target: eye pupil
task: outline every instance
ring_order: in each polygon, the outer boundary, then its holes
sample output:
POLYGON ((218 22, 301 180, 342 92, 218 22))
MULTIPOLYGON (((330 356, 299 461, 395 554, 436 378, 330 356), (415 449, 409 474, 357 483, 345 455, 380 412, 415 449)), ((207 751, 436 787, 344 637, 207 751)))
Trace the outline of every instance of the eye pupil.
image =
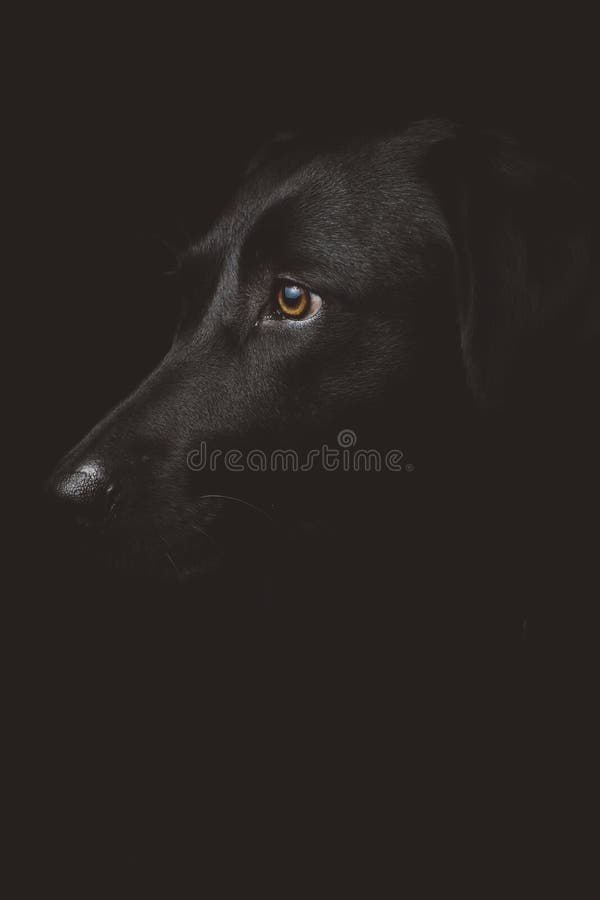
POLYGON ((284 283, 280 285, 277 296, 277 301, 280 310, 285 316, 299 318, 306 312, 310 305, 310 297, 308 291, 300 285, 289 283, 284 283))
POLYGON ((274 317, 278 319, 299 320, 313 317, 320 309, 322 305, 322 298, 305 287, 292 281, 281 280, 276 287, 276 294, 272 302, 275 308, 274 317))
POLYGON ((296 285, 286 285, 284 288, 284 296, 286 301, 291 303, 298 302, 301 298, 303 293, 303 289, 296 285))

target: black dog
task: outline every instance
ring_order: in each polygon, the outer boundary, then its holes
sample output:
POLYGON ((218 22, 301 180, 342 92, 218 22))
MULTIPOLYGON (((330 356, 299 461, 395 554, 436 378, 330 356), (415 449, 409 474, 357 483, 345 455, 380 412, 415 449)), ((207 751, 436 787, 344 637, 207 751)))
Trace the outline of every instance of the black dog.
POLYGON ((207 236, 183 252, 178 270, 184 307, 172 347, 159 367, 61 462, 48 487, 69 531, 59 534, 71 557, 53 591, 41 590, 34 624, 26 603, 26 656, 14 670, 41 695, 44 713, 31 745, 39 749, 41 779, 56 786, 47 830, 75 857, 94 853, 92 872, 104 870, 112 855, 133 854, 136 867, 155 864, 172 842, 178 871, 183 846, 202 872, 215 847, 226 855, 218 876, 232 866, 247 875, 237 849, 246 848, 269 869, 294 848, 293 880, 314 853, 346 872, 373 841, 377 863, 368 867, 369 894, 381 859, 393 859, 394 877, 416 848, 419 878, 434 870, 452 878, 443 853, 471 862, 494 853, 493 873, 531 852, 533 807, 556 829, 560 771, 571 795, 597 698, 589 661, 597 657, 597 632, 579 612, 597 603, 596 460, 598 298, 592 204, 568 178, 527 159, 510 140, 439 122, 424 122, 396 135, 315 149, 294 139, 274 143, 255 161, 237 197, 207 236), (337 469, 321 454, 312 467, 248 466, 291 449, 302 464, 324 444, 339 455, 337 469), (573 749, 573 766, 557 749, 562 735, 573 749), (355 466, 358 450, 374 451, 370 465, 355 466), (119 571, 100 577, 105 560, 119 571), (60 831, 57 809, 70 823, 60 831))
MULTIPOLYGON (((592 255, 595 248, 586 201, 570 179, 526 158, 511 140, 438 121, 428 121, 397 134, 316 148, 295 139, 275 141, 251 166, 238 195, 205 237, 185 249, 178 263, 183 309, 172 347, 158 368, 63 460, 51 480, 51 492, 89 543, 134 569, 186 579, 237 558, 264 570, 273 558, 296 571, 309 569, 311 560, 335 559, 333 570, 374 572, 373 563, 424 574, 434 551, 439 567, 457 560, 471 572, 497 571, 509 535, 514 556, 536 529, 540 550, 568 495, 554 480, 550 500, 546 478, 552 467, 543 446, 576 440, 583 448, 596 390, 592 376, 598 330, 598 287, 592 255), (354 446, 378 451, 380 460, 395 449, 400 465, 393 471, 325 471, 320 464, 301 472, 239 470, 244 452, 294 450, 299 458, 325 443, 341 452, 346 437, 354 446), (233 465, 198 465, 214 450, 236 451, 233 465)), ((372 576, 357 581, 364 591, 372 576)))

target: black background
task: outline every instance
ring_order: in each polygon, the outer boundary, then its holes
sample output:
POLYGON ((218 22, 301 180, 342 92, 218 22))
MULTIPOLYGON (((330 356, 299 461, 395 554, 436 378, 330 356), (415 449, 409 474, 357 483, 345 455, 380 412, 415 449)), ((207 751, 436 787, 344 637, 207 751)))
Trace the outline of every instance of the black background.
MULTIPOLYGON (((336 859, 337 873, 354 872, 353 852, 332 852, 358 795, 356 769, 345 771, 338 749, 357 739, 330 726, 329 744, 311 719, 296 710, 301 733, 280 737, 268 720, 274 669, 252 675, 252 698, 234 689, 218 662, 236 646, 246 662, 260 660, 262 650, 247 651, 248 613, 227 629, 221 617, 210 635, 209 615, 150 602, 133 587, 117 598, 68 579, 53 567, 54 550, 41 498, 41 484, 61 455, 155 364, 168 345, 178 306, 168 276, 173 248, 211 221, 251 152, 279 130, 362 132, 423 116, 439 115, 508 129, 598 188, 596 88, 598 75, 592 30, 571 11, 550 21, 548 10, 529 16, 496 6, 479 17, 398 7, 389 22, 363 12, 325 17, 322 10, 281 7, 269 14, 229 7, 176 18, 175 12, 110 18, 101 12, 37 13, 21 28, 11 76, 17 158, 7 175, 16 191, 15 286, 11 303, 24 319, 6 338, 15 355, 17 398, 17 451, 22 468, 15 528, 20 547, 16 577, 8 592, 17 627, 9 632, 16 659, 10 673, 18 720, 18 811, 12 828, 25 852, 22 873, 88 896, 123 869, 113 895, 135 896, 142 878, 160 868, 170 897, 176 870, 192 858, 198 886, 218 855, 221 878, 236 874, 255 884, 242 852, 247 851, 264 879, 281 856, 285 871, 278 896, 288 896, 310 857, 336 859), (313 793, 300 777, 307 760, 322 773, 321 787, 313 793), (218 685, 198 699, 194 683, 218 685), (293 818, 297 831, 287 842, 280 839, 293 818), (261 678, 269 703, 255 700, 261 678), (271 827, 257 828, 264 813, 271 827), (322 829, 316 848, 309 837, 322 829)), ((413 795, 410 841, 422 853, 445 844, 456 827, 454 797, 433 829, 428 814, 456 763, 447 756, 447 779, 430 771, 413 795)), ((363 827, 375 817, 380 855, 396 861, 398 828, 384 825, 386 803, 370 807, 365 788, 363 827)), ((513 837, 523 796, 513 787, 493 808, 496 821, 509 809, 513 837)), ((515 848, 503 832, 500 872, 531 851, 515 848)), ((475 760, 462 759, 461 773, 487 784, 475 760)), ((495 745, 519 744, 496 723, 495 745)), ((387 797, 394 779, 388 774, 372 791, 387 797)), ((402 761, 403 774, 418 770, 416 758, 402 761)), ((487 815, 482 805, 469 807, 472 820, 487 815)), ((375 872, 365 882, 372 894, 375 872)))

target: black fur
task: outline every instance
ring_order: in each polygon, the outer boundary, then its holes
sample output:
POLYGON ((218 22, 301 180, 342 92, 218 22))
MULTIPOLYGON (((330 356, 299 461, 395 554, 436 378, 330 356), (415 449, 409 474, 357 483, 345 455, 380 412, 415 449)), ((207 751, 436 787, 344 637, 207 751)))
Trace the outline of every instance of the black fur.
MULTIPOLYGON (((240 565, 245 581, 268 591, 289 583, 290 565, 323 593, 368 592, 374 580, 400 565, 410 585, 426 595, 431 558, 453 570, 469 556, 469 591, 501 563, 508 528, 514 557, 530 529, 549 528, 540 500, 552 466, 543 448, 582 438, 597 391, 593 376, 598 334, 598 286, 594 266, 595 236, 585 198, 569 178, 527 158, 510 139, 440 121, 424 121, 399 133, 318 147, 287 136, 260 154, 250 167, 238 193, 208 233, 182 250, 177 271, 184 305, 174 342, 161 364, 62 461, 51 481, 52 489, 85 459, 101 459, 116 487, 116 501, 102 527, 79 529, 86 542, 128 569, 185 580, 240 565), (394 475, 310 473, 285 476, 191 472, 186 455, 203 440, 212 448, 306 448, 334 442, 341 428, 353 428, 363 448, 400 448, 412 469, 394 475), (290 275, 324 298, 322 313, 304 324, 268 320, 279 275, 290 275)), ((553 484, 554 513, 568 495, 553 484)), ((528 555, 531 561, 545 544, 543 536, 528 555)), ((502 572, 489 592, 502 594, 502 572)))

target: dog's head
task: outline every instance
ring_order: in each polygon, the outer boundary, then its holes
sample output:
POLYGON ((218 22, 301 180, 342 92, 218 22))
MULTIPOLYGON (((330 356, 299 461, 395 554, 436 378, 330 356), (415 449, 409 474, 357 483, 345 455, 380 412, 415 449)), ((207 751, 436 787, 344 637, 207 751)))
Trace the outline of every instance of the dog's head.
MULTIPOLYGON (((418 454, 439 423, 476 408, 491 408, 506 401, 529 379, 542 384, 558 344, 573 346, 590 330, 587 301, 588 243, 576 190, 568 181, 522 158, 512 143, 492 135, 474 135, 445 122, 424 122, 390 137, 360 140, 318 151, 293 140, 281 142, 255 160, 234 200, 206 235, 183 250, 178 265, 183 310, 170 350, 155 371, 65 457, 50 480, 53 494, 90 540, 146 567, 158 559, 183 578, 223 559, 224 523, 234 523, 242 543, 273 527, 282 537, 279 514, 286 505, 296 523, 320 518, 315 501, 341 510, 355 483, 324 476, 317 459, 301 472, 307 453, 327 443, 334 447, 341 429, 352 429, 364 447, 418 454), (272 467, 272 453, 293 450, 297 459, 272 467)), ((288 542, 307 539, 287 533, 288 542)))

